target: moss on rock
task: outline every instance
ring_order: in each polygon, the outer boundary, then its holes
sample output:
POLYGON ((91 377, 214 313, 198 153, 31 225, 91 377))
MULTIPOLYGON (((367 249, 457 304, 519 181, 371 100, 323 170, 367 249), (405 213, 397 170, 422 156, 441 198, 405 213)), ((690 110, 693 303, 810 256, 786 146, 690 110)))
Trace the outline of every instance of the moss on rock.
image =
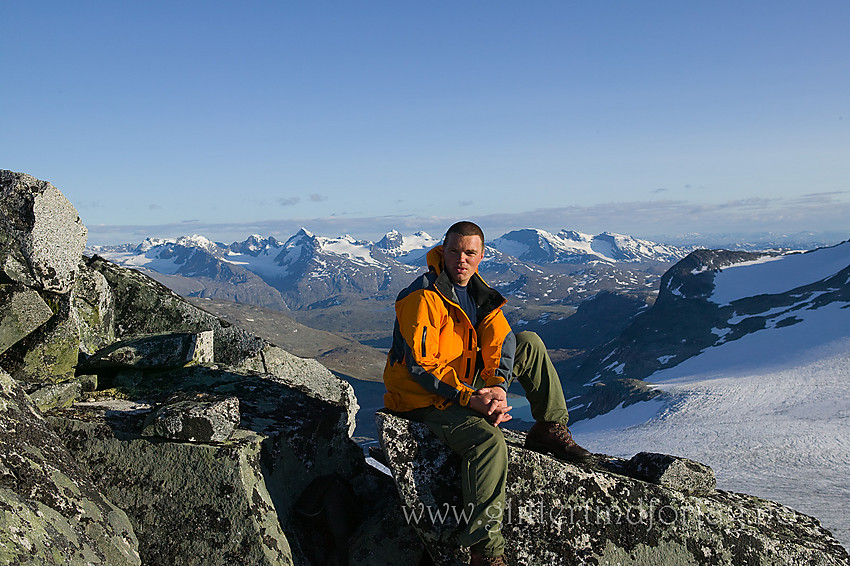
POLYGON ((246 430, 236 431, 231 440, 219 445, 159 441, 141 437, 136 432, 144 412, 130 407, 125 411, 109 408, 110 415, 94 403, 71 413, 75 418, 64 417, 62 412, 54 412, 50 420, 76 457, 87 464, 88 471, 107 496, 128 513, 140 541, 139 550, 145 565, 229 566, 235 564, 276 565, 292 564, 291 551, 266 488, 260 466, 260 460, 264 437, 246 430), (116 425, 115 419, 126 421, 116 425))
POLYGON ((105 498, 78 466, 59 439, 32 405, 18 384, 5 372, 0 371, 0 426, 4 439, 0 446, 0 525, 0 562, 9 564, 126 565, 140 565, 135 534, 126 514, 105 498))
MULTIPOLYGON (((508 476, 507 509, 494 513, 494 526, 501 526, 507 542, 506 555, 509 564, 536 565, 607 564, 654 566, 769 564, 850 565, 850 557, 836 539, 814 519, 777 503, 746 495, 715 491, 697 496, 623 475, 631 469, 628 462, 598 454, 593 464, 577 466, 523 448, 524 434, 504 431, 508 442, 508 476)), ((436 564, 461 565, 465 559, 457 541, 458 523, 451 509, 462 510, 460 498, 460 460, 426 426, 382 412, 377 415, 382 446, 396 481, 406 516, 417 529, 436 564)))
POLYGON ((48 305, 37 292, 19 285, 0 284, 0 354, 27 336, 47 321, 53 316, 53 312, 48 305))
POLYGON ((74 376, 79 356, 80 333, 76 318, 72 313, 70 296, 42 292, 41 296, 55 313, 48 321, 0 355, 0 366, 12 375, 16 380, 31 385, 60 383, 71 380, 74 376))

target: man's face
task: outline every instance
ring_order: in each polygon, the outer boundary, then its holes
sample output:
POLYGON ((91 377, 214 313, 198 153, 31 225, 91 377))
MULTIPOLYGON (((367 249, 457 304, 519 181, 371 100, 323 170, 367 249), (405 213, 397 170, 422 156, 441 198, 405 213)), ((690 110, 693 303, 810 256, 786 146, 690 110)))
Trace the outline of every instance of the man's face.
POLYGON ((452 281, 457 284, 465 287, 470 279, 477 270, 478 266, 484 255, 484 247, 482 239, 478 235, 464 236, 454 233, 450 233, 444 242, 443 257, 445 270, 452 281))

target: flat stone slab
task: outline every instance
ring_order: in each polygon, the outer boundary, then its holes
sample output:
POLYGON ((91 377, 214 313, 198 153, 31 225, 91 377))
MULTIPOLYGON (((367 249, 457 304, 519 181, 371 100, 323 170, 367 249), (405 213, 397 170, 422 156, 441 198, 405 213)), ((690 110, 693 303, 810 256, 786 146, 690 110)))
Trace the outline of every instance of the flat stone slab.
POLYGON ((173 440, 202 443, 219 443, 228 440, 240 422, 239 401, 237 397, 205 394, 182 394, 168 400, 149 416, 142 431, 142 436, 153 436, 173 440))
POLYGON ((5 285, 0 285, 0 354, 30 334, 47 321, 54 315, 53 311, 36 291, 17 285, 5 285))
POLYGON ((96 352, 83 365, 85 369, 131 368, 136 369, 165 369, 214 363, 213 331, 203 331, 201 332, 179 332, 140 337, 117 342, 96 352))
POLYGON ((81 383, 76 381, 59 384, 49 385, 41 388, 28 395, 30 400, 40 411, 44 412, 54 408, 63 408, 71 405, 80 395, 83 388, 81 383))
POLYGON ((217 318, 213 315, 194 306, 166 287, 140 272, 118 266, 98 256, 84 260, 85 266, 101 273, 108 282, 113 299, 111 319, 115 321, 115 337, 124 340, 142 336, 176 332, 197 332, 213 330, 215 338, 215 363, 236 367, 240 366, 246 359, 259 357, 264 344, 262 339, 237 326, 217 318))
POLYGON ((627 461, 627 465, 632 471, 633 476, 659 485, 694 495, 709 495, 715 491, 717 483, 714 471, 707 465, 688 459, 660 453, 642 452, 637 454, 627 461))

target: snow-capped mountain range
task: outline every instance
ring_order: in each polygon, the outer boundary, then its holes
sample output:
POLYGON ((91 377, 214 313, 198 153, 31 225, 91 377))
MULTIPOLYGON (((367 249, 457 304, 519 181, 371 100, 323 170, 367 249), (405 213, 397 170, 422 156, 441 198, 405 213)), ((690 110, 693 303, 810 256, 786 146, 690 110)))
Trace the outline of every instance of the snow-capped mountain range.
MULTIPOLYGON (((314 235, 305 228, 283 242, 272 237, 253 235, 243 241, 230 244, 217 243, 198 235, 167 240, 147 239, 138 245, 90 247, 89 252, 124 266, 143 270, 180 292, 296 310, 319 307, 329 301, 344 302, 353 295, 391 299, 406 285, 411 275, 425 269, 425 253, 441 241, 424 232, 404 235, 397 231, 390 232, 377 242, 356 239, 349 235, 332 238, 314 235)), ((527 229, 507 233, 489 244, 481 269, 488 282, 517 299, 574 304, 602 289, 648 291, 657 281, 659 264, 683 257, 690 251, 610 233, 595 236, 565 231, 554 235, 542 230, 527 229)))
POLYGON ((502 252, 522 260, 537 263, 584 263, 596 261, 612 262, 675 261, 685 256, 691 249, 660 244, 623 235, 607 232, 594 236, 574 231, 563 230, 555 234, 537 229, 524 229, 511 232, 493 241, 491 245, 502 252))
MULTIPOLYGON (((298 259, 290 254, 306 245, 307 253, 321 253, 349 258, 356 263, 376 265, 390 258, 408 264, 420 263, 425 252, 442 242, 422 231, 406 236, 397 231, 391 231, 377 242, 356 239, 349 235, 332 238, 317 236, 303 228, 284 243, 270 236, 251 235, 245 241, 229 244, 216 243, 203 236, 195 235, 171 239, 146 239, 139 245, 126 244, 117 246, 91 246, 90 251, 114 261, 163 272, 177 273, 185 262, 185 255, 172 253, 177 248, 201 250, 231 263, 247 265, 262 271, 264 260, 254 261, 248 258, 270 258, 277 265, 291 264, 298 259), (287 257, 280 257, 284 251, 287 257)), ((607 262, 675 261, 687 255, 694 248, 669 246, 608 232, 596 236, 564 230, 556 234, 537 229, 524 229, 510 232, 488 243, 488 247, 520 260, 537 264, 607 262)))

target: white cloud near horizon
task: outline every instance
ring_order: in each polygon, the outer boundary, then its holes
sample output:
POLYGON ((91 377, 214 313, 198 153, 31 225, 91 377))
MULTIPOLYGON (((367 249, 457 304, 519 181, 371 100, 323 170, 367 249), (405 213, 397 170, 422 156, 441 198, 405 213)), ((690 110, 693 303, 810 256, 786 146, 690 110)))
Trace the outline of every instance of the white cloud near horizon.
POLYGON ((768 232, 788 234, 802 232, 850 234, 850 201, 847 197, 850 191, 805 194, 795 198, 746 198, 713 204, 674 200, 637 201, 538 209, 524 212, 480 215, 469 214, 467 206, 456 215, 434 216, 392 215, 368 217, 333 216, 316 218, 286 218, 253 222, 209 223, 197 220, 155 225, 89 225, 89 243, 94 245, 136 243, 148 237, 169 238, 195 233, 220 242, 240 241, 253 234, 286 239, 303 227, 316 234, 333 237, 348 233, 357 238, 375 240, 394 229, 406 234, 422 230, 438 238, 450 224, 461 219, 470 219, 480 224, 490 240, 515 229, 538 228, 554 232, 565 229, 595 234, 607 231, 645 238, 675 237, 687 234, 748 234, 768 232))

